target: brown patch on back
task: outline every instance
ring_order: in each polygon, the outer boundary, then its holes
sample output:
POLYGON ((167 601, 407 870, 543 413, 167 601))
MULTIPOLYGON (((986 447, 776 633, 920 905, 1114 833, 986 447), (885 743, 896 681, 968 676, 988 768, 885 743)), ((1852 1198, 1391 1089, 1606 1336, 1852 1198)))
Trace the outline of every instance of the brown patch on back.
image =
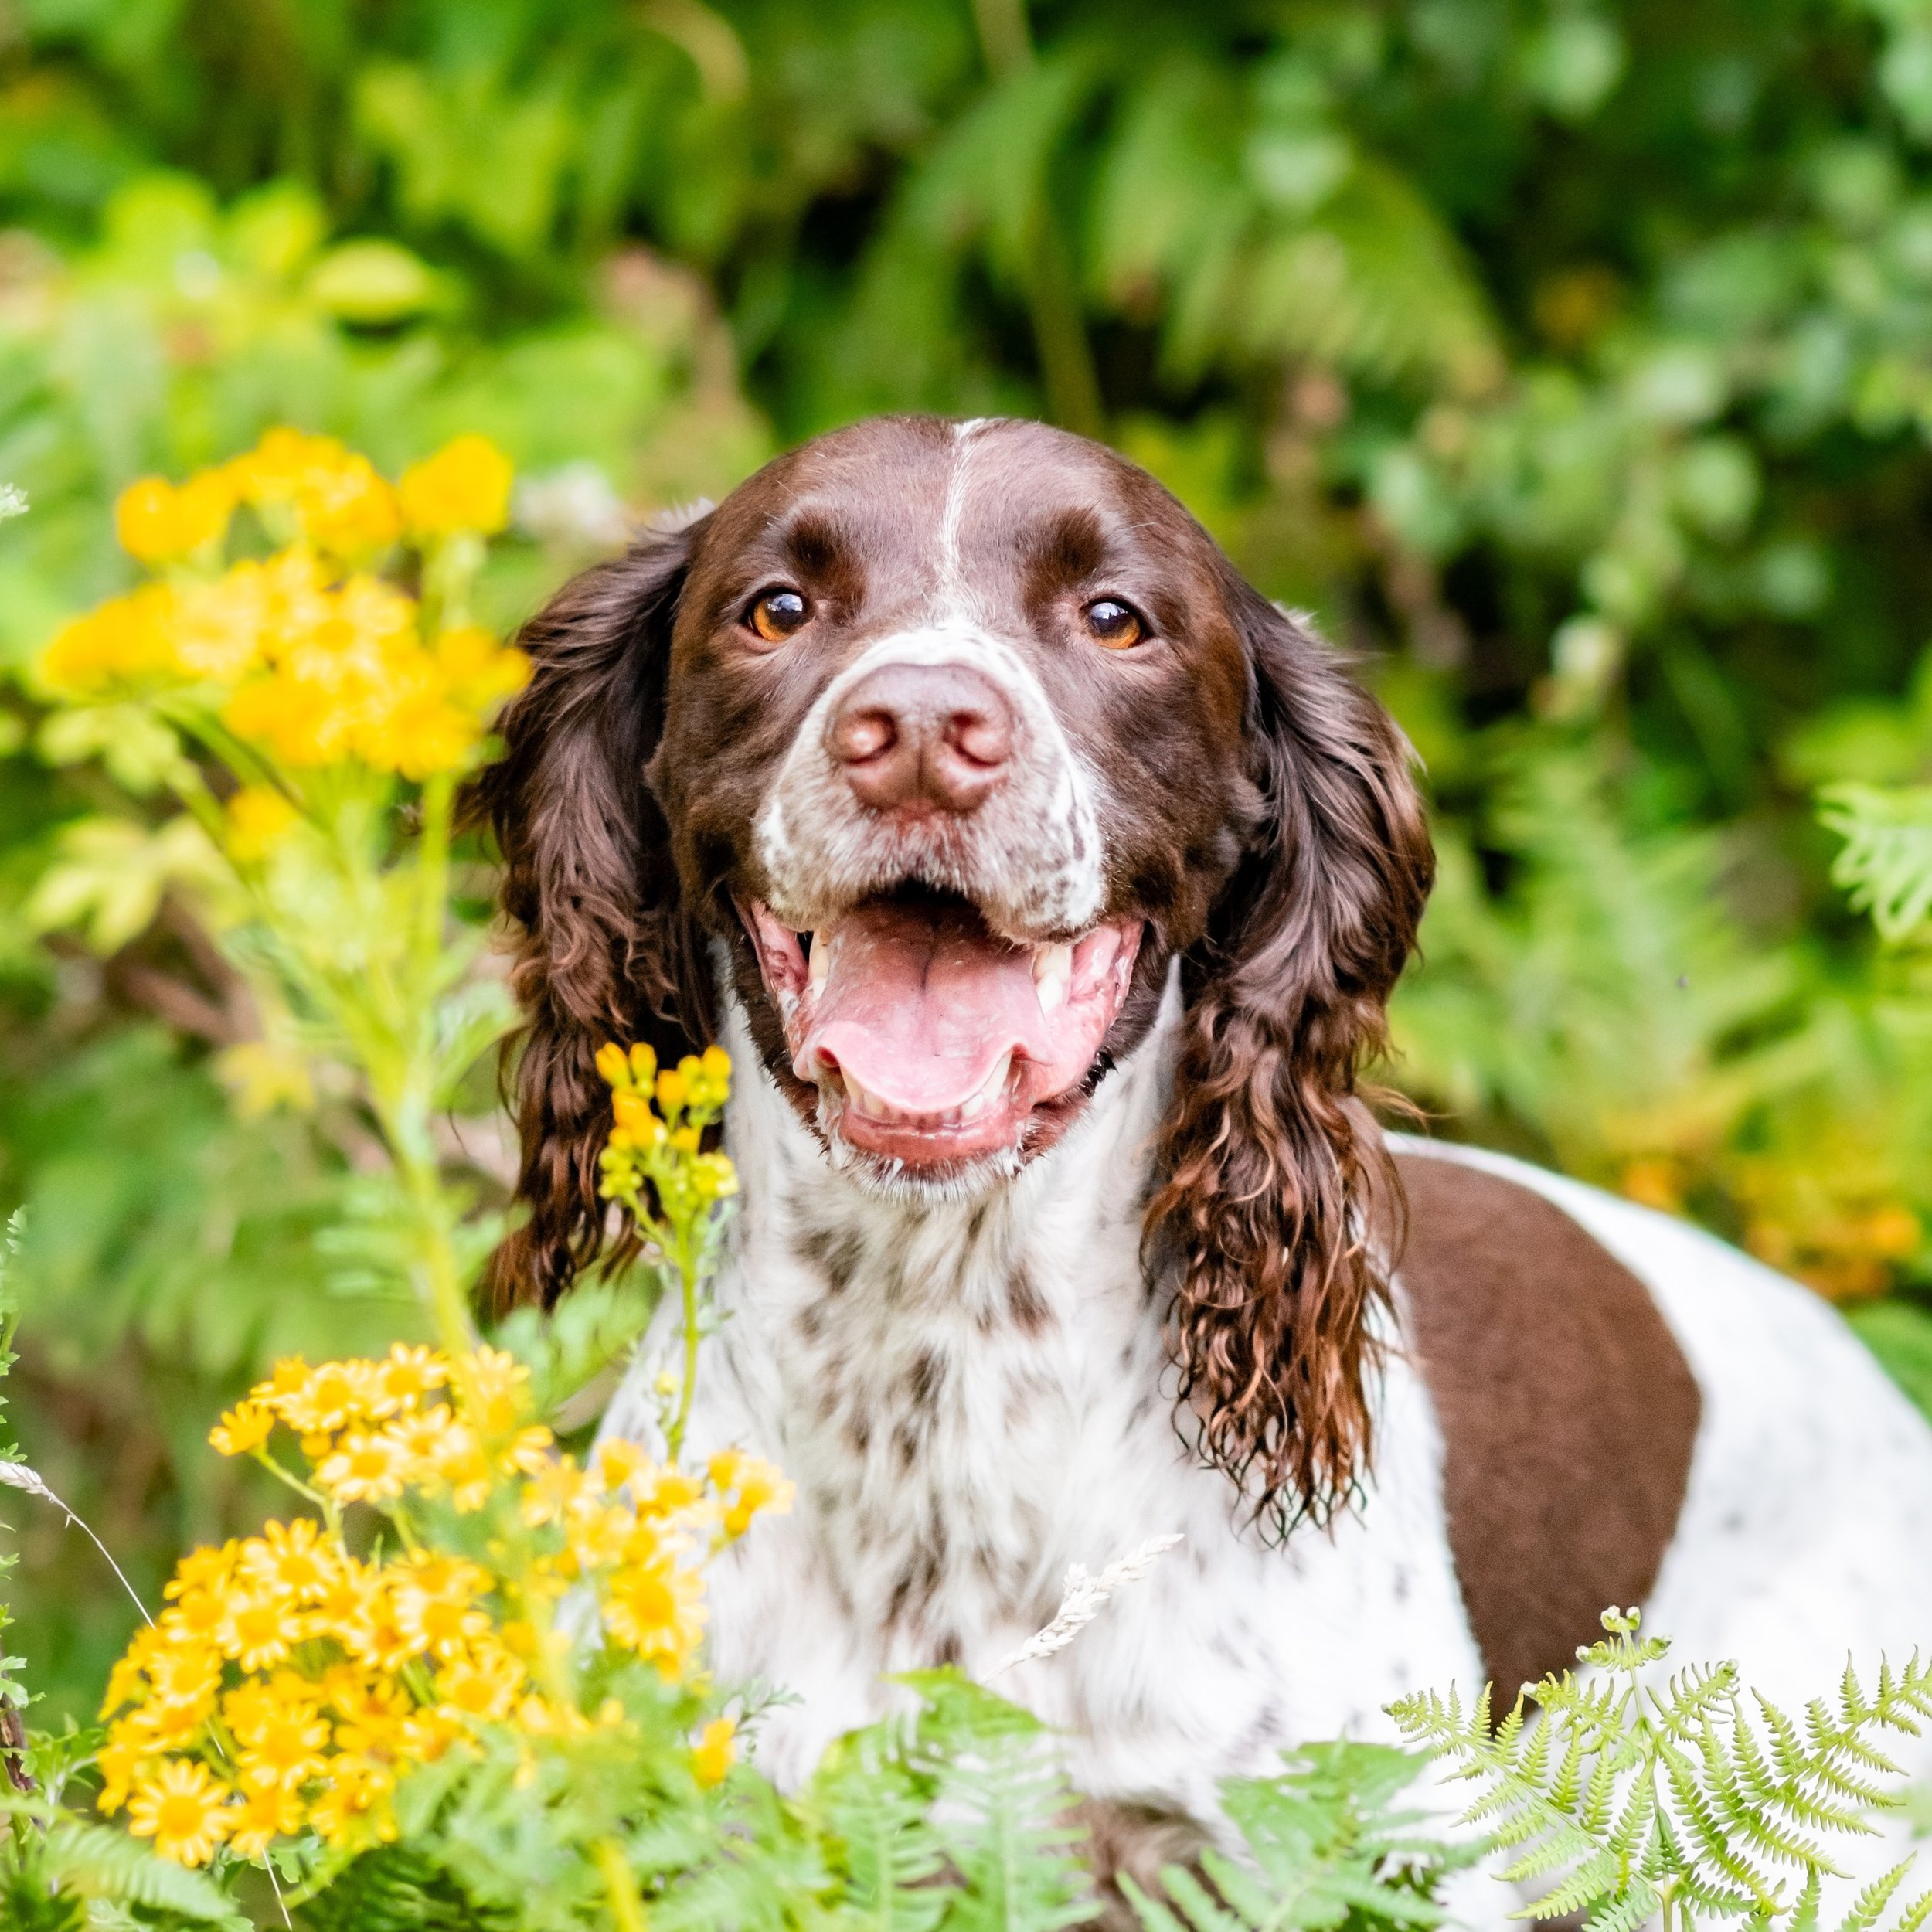
POLYGON ((1531 1189, 1450 1159, 1401 1155, 1396 1162, 1408 1199, 1408 1240, 1400 1266, 1405 1332, 1434 1401, 1445 1442, 1444 1497, 1450 1542, 1470 1621, 1502 1709, 1521 1685, 1573 1665, 1576 1648, 1599 1638, 1603 1608, 1641 1603, 1653 1587, 1685 1494, 1701 1406, 1699 1391, 1675 1339, 1643 1284, 1568 1216, 1531 1189))

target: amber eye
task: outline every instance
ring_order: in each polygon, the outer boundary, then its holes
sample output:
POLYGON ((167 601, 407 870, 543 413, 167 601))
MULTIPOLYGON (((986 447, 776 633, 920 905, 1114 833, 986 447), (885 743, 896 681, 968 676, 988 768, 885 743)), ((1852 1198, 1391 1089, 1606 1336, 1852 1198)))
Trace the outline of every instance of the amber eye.
POLYGON ((1132 648, 1146 636, 1146 627, 1138 614, 1123 602, 1112 598, 1100 598, 1089 604, 1083 614, 1091 635, 1104 647, 1120 651, 1132 648))
POLYGON ((744 621, 764 641, 772 643, 783 642, 804 625, 811 613, 803 595, 789 589, 773 589, 762 592, 750 607, 744 621))

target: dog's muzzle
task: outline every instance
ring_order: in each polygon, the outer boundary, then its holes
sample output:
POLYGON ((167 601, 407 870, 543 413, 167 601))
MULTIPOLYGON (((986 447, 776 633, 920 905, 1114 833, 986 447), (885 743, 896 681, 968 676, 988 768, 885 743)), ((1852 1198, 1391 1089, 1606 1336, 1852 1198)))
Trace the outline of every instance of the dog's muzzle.
POLYGON ((799 1077, 818 1087, 822 1121, 852 1148, 915 1168, 1021 1148, 1034 1114, 1080 1085, 1126 995, 1141 933, 1138 920, 1100 921, 1104 877, 1093 779, 1082 767, 1038 683, 1015 652, 995 639, 929 631, 886 640, 869 649, 822 694, 784 761, 757 829, 770 898, 741 906, 799 1077))

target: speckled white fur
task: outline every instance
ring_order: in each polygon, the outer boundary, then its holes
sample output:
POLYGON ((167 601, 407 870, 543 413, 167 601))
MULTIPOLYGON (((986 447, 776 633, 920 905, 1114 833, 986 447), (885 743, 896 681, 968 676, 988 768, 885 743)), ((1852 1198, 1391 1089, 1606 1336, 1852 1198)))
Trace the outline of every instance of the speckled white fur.
MULTIPOLYGON (((729 1128, 745 1192, 717 1296, 728 1320, 704 1359, 690 1439, 697 1452, 740 1443, 779 1461, 799 1485, 794 1512, 760 1524, 713 1576, 713 1659, 724 1679, 764 1677, 801 1696, 766 1720, 759 1759, 781 1782, 801 1777, 830 1738, 887 1707, 886 1673, 949 1658, 983 1672, 1051 1615, 1069 1563, 1098 1566, 1151 1536, 1179 1530, 1187 1540, 1060 1655, 1009 1672, 1000 1686, 1066 1731, 1075 1782, 1093 1795, 1148 1799, 1211 1818, 1218 1779, 1270 1769, 1281 1746, 1337 1735, 1389 1736, 1383 1705, 1415 1687, 1476 1685, 1482 1675, 1450 1556, 1440 1492, 1440 1440, 1425 1391, 1398 1355, 1381 1388, 1376 1466, 1360 1512, 1271 1549, 1240 1526, 1226 1478, 1195 1466, 1176 1437, 1157 1309, 1143 1288, 1137 1243, 1148 1145, 1164 1104, 1177 1012, 1172 990, 1160 1023, 1061 1144, 983 1201, 886 1202, 839 1175, 765 1077, 734 1009, 726 1040, 743 1074, 729 1128)), ((1830 1688, 1843 1657, 1902 1656, 1932 1634, 1932 1434, 1825 1304, 1707 1236, 1662 1216, 1502 1157, 1405 1141, 1410 1151, 1488 1167, 1547 1195, 1651 1284, 1704 1390, 1704 1415, 1682 1525, 1648 1613, 1683 1660, 1734 1656, 1767 1692, 1797 1701, 1830 1688)), ((639 1373, 613 1403, 606 1428, 650 1439, 651 1405, 639 1373)))

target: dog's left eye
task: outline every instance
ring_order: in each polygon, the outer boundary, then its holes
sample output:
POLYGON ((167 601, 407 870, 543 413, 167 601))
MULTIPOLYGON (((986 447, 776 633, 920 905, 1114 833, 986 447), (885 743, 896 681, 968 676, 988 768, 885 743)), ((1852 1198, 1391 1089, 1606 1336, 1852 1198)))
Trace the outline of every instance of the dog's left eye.
POLYGON ((810 614, 809 607, 802 594, 788 589, 773 589, 763 591, 748 608, 743 621, 764 641, 773 643, 782 642, 804 626, 810 614))
POLYGON ((1095 640, 1109 649, 1122 650, 1131 648, 1145 637, 1147 628, 1138 614, 1125 603, 1114 598, 1100 598, 1086 607, 1083 614, 1087 628, 1095 640))

